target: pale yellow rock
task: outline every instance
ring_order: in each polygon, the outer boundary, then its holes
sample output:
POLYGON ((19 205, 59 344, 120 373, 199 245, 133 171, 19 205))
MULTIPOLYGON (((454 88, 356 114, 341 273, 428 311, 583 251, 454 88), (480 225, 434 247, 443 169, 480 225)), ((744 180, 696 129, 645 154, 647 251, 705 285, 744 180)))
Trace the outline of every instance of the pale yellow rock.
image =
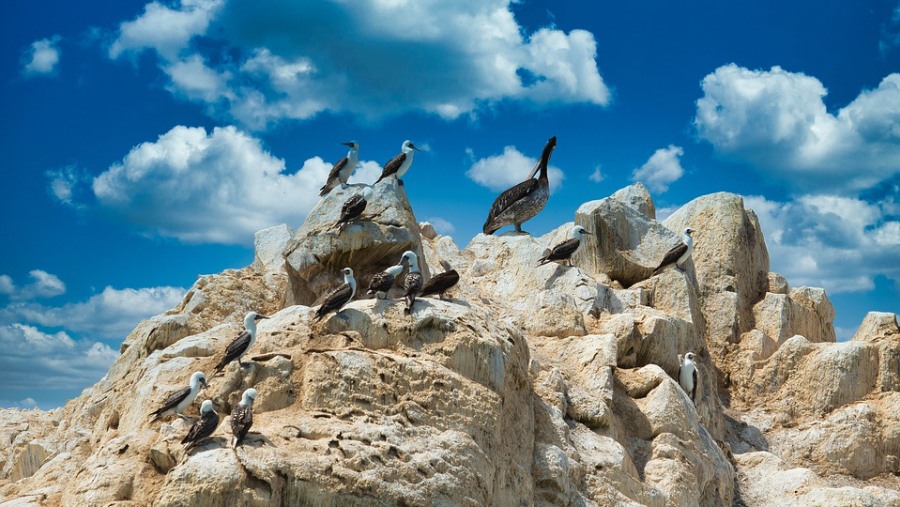
POLYGON ((633 185, 606 199, 582 205, 574 220, 595 233, 569 266, 536 264, 546 249, 567 238, 572 222, 537 238, 528 235, 476 236, 464 250, 426 224, 417 224, 402 189, 389 182, 377 186, 371 220, 353 224, 340 235, 328 230, 349 191, 332 191, 287 247, 289 282, 274 254, 286 228, 261 234, 256 267, 200 276, 177 307, 138 326, 123 343, 121 355, 104 378, 61 409, 53 411, 0 411, 0 505, 81 506, 207 505, 440 506, 717 506, 846 505, 895 506, 900 504, 900 331, 895 314, 869 314, 850 343, 833 343, 833 309, 821 289, 789 289, 786 279, 768 271, 768 257, 756 217, 736 195, 716 194, 695 199, 661 225, 654 220, 653 200, 641 185, 633 185), (446 301, 423 297, 407 315, 399 301, 358 298, 316 324, 314 299, 338 282, 334 263, 392 264, 399 259, 400 250, 415 249, 428 273, 443 271, 438 261, 447 260, 462 276, 446 301), (186 456, 180 443, 190 424, 175 416, 150 424, 149 413, 196 370, 206 371, 211 385, 185 413, 196 418, 199 400, 211 399, 223 420, 211 438, 186 456), (235 362, 214 378, 211 370, 251 309, 266 314, 243 370, 235 362), (230 449, 229 413, 250 385, 258 389, 253 428, 240 449, 230 449), (650 277, 650 272, 687 224, 697 230, 693 261, 650 277), (678 355, 694 351, 700 378, 696 405, 678 385, 678 355))

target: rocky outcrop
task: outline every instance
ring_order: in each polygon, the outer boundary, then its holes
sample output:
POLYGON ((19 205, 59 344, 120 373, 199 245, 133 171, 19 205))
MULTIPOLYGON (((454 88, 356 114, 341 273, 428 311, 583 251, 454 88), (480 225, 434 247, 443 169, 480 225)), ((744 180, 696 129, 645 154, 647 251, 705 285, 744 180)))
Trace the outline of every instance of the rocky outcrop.
POLYGON ((139 324, 123 343, 121 355, 104 379, 60 410, 0 412, 0 491, 0 505, 100 505, 545 506, 643 505, 654 506, 897 505, 900 467, 900 329, 894 314, 869 314, 850 342, 834 343, 833 308, 822 289, 794 288, 770 269, 759 221, 738 195, 718 194, 698 198, 659 224, 650 194, 639 184, 580 207, 574 221, 596 234, 577 255, 573 267, 537 263, 544 250, 566 238, 571 222, 543 236, 477 236, 463 249, 425 223, 418 227, 402 188, 387 180, 377 186, 365 218, 339 232, 332 227, 343 201, 358 188, 337 189, 323 199, 297 233, 285 225, 259 231, 253 266, 200 277, 177 308, 139 324), (362 284, 409 249, 417 252, 425 272, 441 272, 440 261, 448 261, 462 276, 446 300, 420 298, 410 315, 392 300, 357 299, 317 324, 313 321, 316 298, 338 283, 338 268, 352 266, 362 284), (209 441, 187 455, 179 444, 188 427, 180 418, 151 424, 147 414, 194 370, 211 371, 249 309, 267 314, 244 370, 232 363, 200 396, 211 399, 224 420, 209 441), (248 386, 257 388, 254 425, 243 447, 231 450, 227 416, 248 386), (653 268, 687 225, 696 229, 693 261, 651 276, 653 268), (694 351, 700 378, 696 403, 678 385, 678 354, 694 351))

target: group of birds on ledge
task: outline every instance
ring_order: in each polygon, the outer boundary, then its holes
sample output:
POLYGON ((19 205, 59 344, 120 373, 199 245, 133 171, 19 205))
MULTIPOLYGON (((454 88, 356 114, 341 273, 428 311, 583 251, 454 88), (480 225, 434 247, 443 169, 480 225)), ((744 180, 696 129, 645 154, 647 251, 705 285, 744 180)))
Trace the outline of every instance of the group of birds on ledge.
MULTIPOLYGON (((505 226, 512 225, 517 233, 524 234, 521 225, 535 216, 544 208, 549 196, 548 163, 557 141, 554 135, 545 145, 541 157, 525 180, 500 194, 493 203, 482 232, 488 236, 505 226)), ((441 261, 445 271, 425 281, 419 267, 417 253, 406 250, 397 263, 372 277, 366 294, 384 300, 405 268, 408 273, 400 280, 406 305, 405 313, 410 313, 417 297, 437 294, 442 300, 446 292, 459 282, 459 274, 445 261, 441 261)), ((377 181, 345 201, 336 225, 340 231, 362 215, 372 194, 372 187, 384 179, 394 178, 403 186, 402 178, 410 168, 416 147, 407 139, 402 145, 401 153, 386 163, 377 181)), ((251 311, 244 317, 244 331, 229 344, 215 368, 217 374, 235 360, 241 369, 246 366, 240 359, 256 341, 257 321, 268 317, 251 311)), ((201 387, 208 387, 205 374, 199 371, 192 374, 189 385, 170 395, 152 415, 151 423, 170 413, 185 419, 183 412, 196 398, 201 387)), ((316 323, 332 312, 339 312, 357 294, 357 282, 350 266, 342 270, 344 283, 329 293, 316 311, 316 323)), ((213 434, 221 420, 211 401, 207 399, 201 405, 199 418, 192 425, 182 441, 186 453, 213 434)), ((237 447, 242 443, 253 422, 253 403, 257 396, 257 390, 250 388, 243 392, 240 403, 231 412, 232 446, 237 447)), ((334 164, 319 195, 324 196, 337 187, 347 188, 347 182, 358 164, 359 143, 352 141, 343 144, 350 148, 346 156, 334 164)), ((593 235, 582 226, 576 225, 569 231, 572 237, 550 248, 539 260, 539 265, 555 262, 571 266, 571 259, 584 243, 584 235, 593 235)), ((654 275, 673 263, 680 271, 693 250, 692 229, 688 227, 683 232, 682 241, 666 253, 662 261, 653 271, 654 275)), ((699 382, 694 353, 689 352, 683 356, 678 354, 679 368, 678 382, 695 403, 699 382)))

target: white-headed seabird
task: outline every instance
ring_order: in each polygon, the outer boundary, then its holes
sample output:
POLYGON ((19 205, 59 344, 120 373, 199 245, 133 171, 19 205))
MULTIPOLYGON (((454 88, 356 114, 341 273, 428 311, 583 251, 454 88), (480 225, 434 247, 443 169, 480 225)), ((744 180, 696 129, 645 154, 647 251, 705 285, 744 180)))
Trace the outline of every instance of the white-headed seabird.
POLYGON ((191 375, 188 388, 187 386, 173 393, 165 400, 160 408, 151 414, 153 416, 151 423, 159 419, 168 412, 171 411, 179 417, 186 418, 182 413, 195 399, 201 387, 207 388, 208 386, 204 372, 197 371, 191 375))
POLYGON ((341 213, 337 225, 340 232, 347 225, 361 216, 366 207, 373 192, 372 187, 366 186, 361 193, 352 196, 346 200, 342 207, 341 213))
POLYGON ((199 444, 213 433, 217 427, 220 419, 219 414, 215 411, 211 400, 206 400, 201 404, 200 413, 200 417, 191 427, 181 443, 185 445, 185 451, 188 452, 199 444))
POLYGON ((346 188, 348 179, 354 171, 358 163, 358 156, 359 144, 354 141, 340 143, 351 148, 346 156, 334 164, 329 174, 325 185, 320 190, 320 196, 324 196, 340 184, 342 188, 346 188))
POLYGON ((693 229, 686 227, 683 232, 683 237, 681 242, 666 253, 662 261, 659 265, 653 272, 654 275, 660 272, 667 266, 674 263, 679 270, 683 269, 683 265, 691 255, 693 247, 693 240, 691 236, 693 229))
POLYGON ((226 367, 232 361, 237 360, 242 369, 245 365, 239 360, 249 349, 255 343, 257 331, 256 321, 268 318, 267 316, 252 311, 247 313, 244 319, 244 324, 245 330, 229 344, 223 357, 215 367, 217 373, 226 367))
POLYGON ((376 180, 375 184, 388 177, 393 176, 397 179, 399 184, 403 186, 402 178, 408 170, 413 160, 414 151, 419 151, 410 140, 405 140, 402 145, 401 149, 401 153, 389 161, 384 165, 382 173, 378 180, 376 180))
POLYGON ((386 298, 386 294, 392 287, 396 276, 400 274, 405 267, 401 264, 391 266, 379 273, 373 276, 370 282, 367 294, 372 295, 374 293, 377 299, 381 299, 386 298))
POLYGON ((556 137, 552 136, 548 141, 544 148, 540 159, 526 180, 505 191, 498 196, 490 209, 488 217, 483 227, 483 234, 490 235, 505 225, 514 225, 517 232, 522 234, 521 224, 532 218, 544 208, 549 196, 549 183, 547 173, 549 160, 552 152, 556 146, 556 137), (537 180, 533 176, 540 170, 537 180))
POLYGON ((232 410, 230 423, 233 436, 232 446, 236 447, 241 445, 243 440, 249 431, 253 421, 253 403, 257 396, 257 391, 252 388, 243 391, 241 402, 232 410))
POLYGON ((424 280, 419 268, 417 256, 413 251, 406 251, 401 258, 401 264, 405 262, 409 267, 409 271, 404 279, 403 285, 405 290, 404 296, 407 301, 406 313, 410 313, 416 298, 422 291, 424 280))
POLYGON ((426 282, 424 284, 421 291, 420 296, 424 297, 429 295, 438 294, 440 299, 444 299, 444 293, 457 284, 460 278, 458 272, 452 268, 446 260, 443 260, 439 263, 444 267, 445 271, 439 274, 435 275, 426 282))
POLYGON ((572 238, 562 242, 553 247, 551 251, 541 258, 539 265, 543 265, 550 262, 561 261, 565 261, 568 266, 571 266, 571 258, 575 253, 583 244, 583 234, 592 235, 581 226, 576 224, 571 230, 572 238))
POLYGON ((342 269, 344 277, 344 283, 327 295, 322 304, 317 311, 315 322, 319 321, 332 311, 339 312, 345 304, 352 300, 356 292, 357 284, 351 268, 347 267, 342 269))
POLYGON ((679 383, 682 388, 688 395, 692 401, 696 404, 696 400, 697 388, 699 383, 698 378, 698 372, 696 366, 693 361, 695 356, 694 352, 688 352, 682 357, 679 353, 678 357, 680 366, 679 371, 679 383))

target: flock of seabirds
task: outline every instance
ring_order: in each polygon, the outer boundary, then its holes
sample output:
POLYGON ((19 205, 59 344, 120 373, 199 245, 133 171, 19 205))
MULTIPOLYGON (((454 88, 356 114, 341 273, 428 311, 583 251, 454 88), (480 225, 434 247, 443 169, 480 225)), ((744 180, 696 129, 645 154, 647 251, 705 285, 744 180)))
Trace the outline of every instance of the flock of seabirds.
MULTIPOLYGON (((490 235, 503 227, 512 225, 517 233, 525 234, 520 225, 538 214, 544 208, 549 196, 548 163, 556 144, 555 135, 546 143, 540 159, 525 180, 500 194, 491 207, 483 229, 483 234, 490 235)), ((445 271, 425 281, 419 267, 417 255, 412 251, 405 251, 398 263, 373 276, 366 294, 386 299, 388 291, 399 281, 406 301, 405 313, 410 313, 417 297, 436 295, 443 299, 444 293, 458 283, 460 275, 442 260, 445 271), (405 269, 408 273, 400 280, 396 279, 405 269)), ((375 184, 393 177, 403 186, 401 179, 411 167, 416 147, 407 139, 402 145, 401 153, 385 164, 378 180, 344 202, 336 226, 339 232, 362 216, 375 184)), ((201 387, 208 387, 206 375, 200 371, 191 374, 189 385, 171 394, 152 415, 151 423, 169 414, 191 421, 183 412, 196 398, 201 387)), ((251 310, 244 318, 244 331, 228 345, 222 358, 215 367, 215 376, 235 360, 241 369, 247 366, 240 359, 255 344, 258 320, 269 318, 251 310)), ((186 454, 213 434, 220 422, 220 416, 215 410, 212 401, 207 399, 201 403, 199 419, 195 420, 182 441, 186 454)), ((250 387, 242 393, 241 401, 231 412, 232 447, 240 446, 248 433, 253 421, 253 403, 259 393, 250 387)), ((316 312, 316 323, 332 312, 339 312, 357 293, 357 284, 351 268, 341 269, 345 282, 328 294, 316 312)), ((352 141, 343 144, 350 148, 347 156, 335 163, 319 195, 324 196, 340 185, 344 190, 358 163, 359 143, 352 141)), ((555 262, 571 266, 571 259, 584 241, 584 235, 592 235, 584 227, 577 225, 571 228, 572 238, 557 244, 539 259, 539 265, 555 262)), ((680 270, 693 251, 692 228, 685 228, 681 242, 666 253, 662 261, 653 271, 654 275, 671 265, 680 270)), ((694 352, 687 352, 684 356, 678 355, 679 369, 678 382, 695 404, 699 382, 694 352)))

